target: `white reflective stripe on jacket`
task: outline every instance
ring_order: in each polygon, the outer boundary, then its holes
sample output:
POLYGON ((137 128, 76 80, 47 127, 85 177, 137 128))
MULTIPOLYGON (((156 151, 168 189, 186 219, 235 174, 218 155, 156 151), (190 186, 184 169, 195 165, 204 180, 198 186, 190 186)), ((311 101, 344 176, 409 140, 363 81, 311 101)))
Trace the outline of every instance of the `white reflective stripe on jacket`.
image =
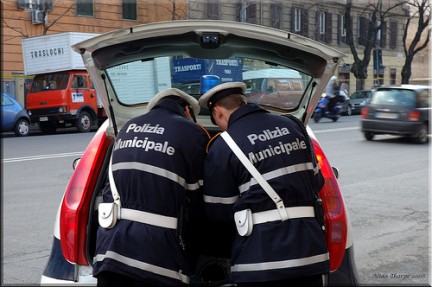
POLYGON ((309 257, 304 258, 294 259, 279 261, 265 262, 246 264, 237 264, 231 267, 231 272, 242 272, 261 271, 279 269, 296 267, 309 265, 322 262, 329 260, 329 253, 324 253, 326 254, 321 254, 309 257))
MULTIPOLYGON (((272 179, 290 174, 302 171, 306 171, 310 170, 315 172, 313 173, 317 173, 319 169, 319 166, 315 167, 313 163, 312 162, 308 162, 306 163, 302 163, 277 169, 263 174, 262 175, 267 181, 272 179)), ((258 184, 258 182, 254 179, 256 178, 251 177, 251 180, 239 186, 239 190, 241 194, 242 193, 249 190, 251 186, 258 184)))
POLYGON ((194 190, 198 190, 203 184, 203 180, 193 183, 187 183, 184 178, 175 173, 168 170, 151 165, 138 162, 123 162, 119 163, 112 164, 112 171, 124 170, 128 170, 133 169, 143 171, 164 177, 177 183, 185 188, 185 189, 193 191, 194 190))
POLYGON ((176 279, 184 283, 189 284, 189 277, 181 273, 181 270, 177 271, 171 270, 161 267, 144 262, 131 258, 122 255, 112 251, 108 251, 104 254, 97 254, 94 258, 93 263, 97 262, 102 261, 106 258, 109 258, 117 261, 129 266, 146 271, 174 279, 176 279))

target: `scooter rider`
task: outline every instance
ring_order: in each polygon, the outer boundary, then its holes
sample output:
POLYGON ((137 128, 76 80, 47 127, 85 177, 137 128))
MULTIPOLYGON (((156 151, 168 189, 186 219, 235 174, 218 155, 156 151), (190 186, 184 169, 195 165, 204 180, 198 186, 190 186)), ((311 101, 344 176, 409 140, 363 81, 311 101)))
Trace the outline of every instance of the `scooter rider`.
POLYGON ((333 110, 336 105, 340 99, 339 94, 339 90, 340 88, 337 82, 337 78, 336 76, 332 76, 326 88, 326 95, 328 98, 327 108, 330 113, 333 113, 333 110))
POLYGON ((102 225, 98 228, 93 273, 98 280, 98 286, 188 286, 189 276, 193 275, 195 255, 191 240, 188 236, 188 231, 196 226, 202 206, 202 172, 206 145, 209 138, 207 133, 193 121, 200 109, 197 100, 179 89, 168 89, 159 93, 149 102, 146 113, 128 121, 120 131, 113 146, 112 161, 112 177, 103 192, 103 204, 111 204, 115 198, 113 206, 117 206, 119 219, 105 228, 104 214, 100 215, 99 222, 102 225))
POLYGON ((199 100, 200 105, 209 109, 212 121, 225 132, 213 139, 205 162, 204 175, 204 198, 206 214, 210 223, 215 222, 219 230, 211 234, 207 241, 209 245, 224 243, 233 236, 231 255, 231 280, 239 286, 272 286, 324 286, 325 274, 329 272, 329 256, 322 228, 322 216, 318 216, 313 207, 317 195, 324 183, 319 167, 304 126, 292 117, 274 115, 254 105, 246 103, 244 82, 233 82, 219 85, 206 92, 199 100), (268 190, 258 176, 252 176, 246 163, 240 159, 227 139, 228 134, 252 164, 277 195, 271 198, 268 190))

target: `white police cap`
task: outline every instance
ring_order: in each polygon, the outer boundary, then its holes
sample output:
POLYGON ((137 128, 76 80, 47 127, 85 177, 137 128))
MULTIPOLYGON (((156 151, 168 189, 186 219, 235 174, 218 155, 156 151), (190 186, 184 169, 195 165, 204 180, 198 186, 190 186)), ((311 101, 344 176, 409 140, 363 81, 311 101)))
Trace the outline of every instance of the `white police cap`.
POLYGON ((197 100, 196 99, 185 92, 181 90, 174 88, 169 88, 167 89, 162 91, 155 95, 149 102, 147 106, 147 111, 149 111, 163 98, 171 96, 177 96, 184 99, 189 103, 193 110, 194 115, 196 116, 198 115, 200 111, 200 107, 197 100))
POLYGON ((216 86, 211 89, 199 98, 199 105, 204 108, 209 108, 213 106, 217 101, 227 96, 234 94, 244 94, 246 89, 246 85, 242 82, 228 82, 216 86))

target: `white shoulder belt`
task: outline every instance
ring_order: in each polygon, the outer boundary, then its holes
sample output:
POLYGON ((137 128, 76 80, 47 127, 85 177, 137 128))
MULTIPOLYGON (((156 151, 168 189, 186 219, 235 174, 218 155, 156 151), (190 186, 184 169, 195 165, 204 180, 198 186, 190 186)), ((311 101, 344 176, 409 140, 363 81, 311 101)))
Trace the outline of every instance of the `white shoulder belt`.
POLYGON ((279 196, 249 160, 232 138, 227 131, 221 133, 221 136, 225 141, 234 153, 251 174, 255 179, 259 183, 263 189, 276 204, 276 209, 267 211, 254 213, 252 214, 253 224, 258 224, 266 222, 280 220, 284 221, 290 219, 308 217, 314 217, 315 215, 313 206, 302 206, 285 208, 283 201, 279 196))
POLYGON ((112 228, 115 224, 118 219, 129 220, 161 227, 166 228, 173 229, 177 229, 177 218, 142 211, 133 209, 123 208, 121 207, 120 196, 116 187, 113 176, 112 167, 112 155, 111 157, 109 167, 108 175, 109 177, 110 187, 114 201, 113 203, 101 203, 99 206, 99 222, 102 227, 108 228, 112 228))

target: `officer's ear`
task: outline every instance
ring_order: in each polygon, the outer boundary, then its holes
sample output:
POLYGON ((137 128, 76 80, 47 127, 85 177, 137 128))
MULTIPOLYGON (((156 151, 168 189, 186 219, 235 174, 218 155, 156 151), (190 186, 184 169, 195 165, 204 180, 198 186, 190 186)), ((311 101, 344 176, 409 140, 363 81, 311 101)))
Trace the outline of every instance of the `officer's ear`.
POLYGON ((195 116, 193 110, 191 106, 187 105, 185 106, 184 107, 184 112, 187 118, 195 122, 196 122, 195 116))

